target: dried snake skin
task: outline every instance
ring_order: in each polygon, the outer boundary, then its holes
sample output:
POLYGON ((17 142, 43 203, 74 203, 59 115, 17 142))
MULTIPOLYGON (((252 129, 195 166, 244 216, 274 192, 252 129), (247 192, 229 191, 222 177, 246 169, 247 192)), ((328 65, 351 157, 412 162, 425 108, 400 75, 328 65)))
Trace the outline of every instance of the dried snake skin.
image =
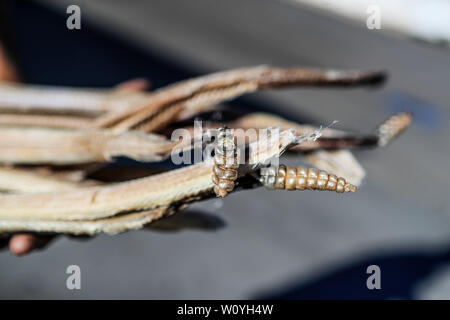
POLYGON ((62 128, 112 128, 119 133, 133 128, 145 132, 153 132, 161 129, 176 119, 176 115, 184 111, 201 111, 208 107, 244 94, 258 90, 294 86, 347 86, 370 85, 382 82, 386 76, 381 72, 342 71, 334 70, 320 70, 300 68, 281 68, 266 66, 259 66, 216 73, 184 81, 150 93, 113 89, 80 89, 65 87, 26 85, 0 82, 0 124, 40 126, 62 128))
POLYGON ((172 214, 175 208, 165 207, 159 207, 159 208, 148 210, 107 218, 95 220, 65 221, 48 221, 36 219, 37 220, 30 219, 26 220, 4 219, 0 219, 0 234, 6 234, 20 232, 41 232, 64 233, 76 235, 94 235, 103 232, 111 235, 127 231, 141 228, 145 225, 166 215, 172 214))
MULTIPOLYGON (((34 164, 46 163, 55 164, 73 164, 110 161, 112 157, 124 155, 138 160, 157 161, 168 157, 175 144, 161 136, 143 134, 163 129, 177 119, 176 115, 184 111, 195 112, 245 93, 263 89, 293 86, 346 86, 374 84, 383 80, 384 76, 381 72, 349 72, 261 66, 218 73, 182 82, 151 93, 121 93, 114 90, 78 90, 42 87, 13 86, 0 83, 0 137, 0 162, 34 164), (73 130, 63 130, 54 128, 68 128, 73 130), (54 101, 48 102, 53 95, 54 101)), ((250 174, 258 174, 260 166, 272 157, 276 157, 289 148, 304 148, 299 150, 314 150, 325 147, 361 146, 360 140, 342 141, 344 133, 333 129, 325 129, 331 140, 301 139, 291 130, 280 133, 280 145, 268 145, 267 139, 258 139, 250 143, 249 155, 245 164, 239 166, 223 167, 220 161, 207 161, 164 173, 121 183, 83 187, 75 185, 64 190, 51 180, 45 193, 31 194, 0 194, 0 233, 10 233, 27 231, 80 234, 115 233, 138 228, 149 222, 176 211, 192 202, 214 196, 214 190, 225 195, 233 190, 230 184, 215 190, 220 179, 234 181, 235 177, 243 177, 236 188, 250 174)), ((338 192, 354 192, 357 188, 341 179, 323 172, 296 170, 294 179, 293 168, 280 166, 270 175, 263 176, 262 182, 270 186, 273 176, 276 189, 323 190, 323 186, 338 192)), ((410 124, 398 118, 377 130, 374 141, 389 141, 410 124)), ((308 133, 314 133, 317 128, 302 126, 308 133)), ((273 123, 263 127, 278 125, 273 123)), ((292 128, 289 124, 285 129, 292 128)))
POLYGON ((300 86, 347 86, 370 85, 382 82, 386 78, 383 72, 344 71, 332 70, 320 70, 300 68, 281 68, 266 66, 259 66, 216 73, 184 81, 156 91, 144 101, 130 108, 124 109, 124 111, 112 112, 100 117, 95 121, 94 126, 101 128, 113 128, 120 132, 138 127, 146 122, 152 121, 156 117, 164 118, 165 125, 176 119, 170 116, 177 113, 184 108, 202 108, 206 105, 213 105, 246 93, 264 89, 300 86))
POLYGON ((167 157, 176 143, 168 140, 162 136, 154 134, 146 134, 139 132, 125 132, 120 134, 105 130, 91 130, 79 131, 37 128, 9 127, 0 127, 0 163, 11 164, 76 164, 92 162, 104 162, 118 156, 126 156, 136 160, 147 161, 159 161, 167 157))
POLYGON ((127 108, 146 98, 147 94, 139 92, 121 92, 120 90, 108 89, 77 88, 36 85, 27 85, 0 81, 0 113, 34 114, 43 115, 47 114, 62 115, 96 116, 108 111, 127 108))
MULTIPOLYGON (((148 210, 166 206, 181 205, 212 196, 214 186, 211 176, 213 165, 212 160, 187 167, 148 177, 111 185, 90 187, 72 191, 22 195, 18 194, 12 194, 0 195, 0 219, 1 223, 0 234, 3 230, 11 232, 7 221, 14 222, 15 230, 20 231, 17 221, 22 221, 24 226, 28 226, 35 221, 39 222, 42 232, 45 220, 49 222, 47 231, 51 232, 54 221, 80 221, 104 219, 120 214, 124 215, 138 211, 148 210)), ((292 131, 284 131, 280 133, 280 144, 268 146, 267 138, 258 140, 248 147, 253 150, 249 156, 248 164, 244 165, 239 174, 244 175, 248 172, 254 172, 262 160, 266 160, 278 156, 285 150, 294 145, 298 139, 292 131)))
POLYGON ((0 190, 10 193, 41 193, 53 191, 62 191, 79 189, 83 184, 49 175, 41 174, 35 171, 15 168, 7 167, 0 167, 0 190))

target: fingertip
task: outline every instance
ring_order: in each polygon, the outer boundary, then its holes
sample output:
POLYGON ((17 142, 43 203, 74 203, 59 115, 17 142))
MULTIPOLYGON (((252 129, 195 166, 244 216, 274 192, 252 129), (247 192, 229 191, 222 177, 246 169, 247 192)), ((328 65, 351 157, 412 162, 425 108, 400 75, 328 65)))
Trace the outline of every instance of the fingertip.
POLYGON ((27 254, 34 250, 37 246, 38 242, 38 238, 35 236, 31 234, 19 234, 11 237, 9 244, 10 251, 14 254, 19 256, 27 254))
POLYGON ((120 91, 125 92, 143 91, 149 89, 150 85, 150 83, 147 79, 143 78, 138 78, 130 80, 129 80, 120 84, 115 88, 120 91))
POLYGON ((15 69, 2 46, 0 44, 0 80, 5 81, 13 82, 17 82, 19 79, 19 77, 15 69))

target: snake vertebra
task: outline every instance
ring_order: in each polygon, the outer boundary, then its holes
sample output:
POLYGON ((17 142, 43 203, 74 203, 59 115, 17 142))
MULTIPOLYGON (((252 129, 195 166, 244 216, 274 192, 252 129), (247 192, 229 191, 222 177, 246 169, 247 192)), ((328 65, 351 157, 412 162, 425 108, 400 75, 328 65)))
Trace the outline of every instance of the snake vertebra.
POLYGON ((233 130, 223 127, 218 130, 217 143, 215 149, 214 164, 213 173, 214 191, 217 196, 224 197, 234 189, 234 183, 238 176, 239 160, 238 152, 234 140, 233 130))

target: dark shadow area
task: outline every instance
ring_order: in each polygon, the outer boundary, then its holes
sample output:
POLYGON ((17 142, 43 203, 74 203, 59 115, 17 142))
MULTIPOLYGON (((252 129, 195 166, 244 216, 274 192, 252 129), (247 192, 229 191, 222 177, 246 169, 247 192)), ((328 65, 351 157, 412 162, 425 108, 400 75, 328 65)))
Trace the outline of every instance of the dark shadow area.
POLYGON ((197 210, 187 209, 175 215, 169 216, 151 223, 145 228, 150 230, 168 232, 175 232, 182 231, 186 229, 205 231, 215 231, 222 228, 226 226, 226 224, 224 220, 217 216, 212 214, 197 210))
POLYGON ((110 87, 127 80, 138 77, 144 77, 149 79, 153 88, 163 86, 175 81, 190 77, 196 73, 186 67, 171 61, 167 61, 157 54, 148 53, 110 34, 82 16, 82 30, 70 30, 66 28, 66 20, 68 15, 63 11, 59 12, 30 1, 7 1, 7 7, 11 16, 11 24, 12 36, 15 40, 13 50, 17 58, 19 70, 25 82, 51 85, 74 86, 110 87))
MULTIPOLYGON (((179 232, 187 230, 191 230, 203 232, 213 232, 223 228, 226 226, 226 222, 221 218, 215 215, 198 210, 186 209, 181 212, 171 216, 167 216, 155 221, 150 224, 145 226, 143 230, 169 233, 179 232)), ((60 239, 61 234, 47 233, 41 233, 39 242, 41 244, 35 249, 42 250, 49 246, 51 242, 57 239, 60 239)), ((98 235, 72 235, 66 234, 64 236, 74 240, 84 241, 91 240, 98 235)), ((0 253, 7 250, 9 245, 10 235, 2 235, 0 238, 0 253)))
POLYGON ((450 262, 450 251, 430 253, 425 250, 408 249, 403 251, 397 251, 376 255, 352 262, 320 276, 313 277, 306 281, 297 282, 293 280, 291 285, 274 293, 260 295, 255 298, 270 299, 386 299, 416 299, 415 292, 417 286, 425 281, 440 267, 450 262), (366 282, 371 273, 367 275, 366 270, 369 265, 376 265, 380 267, 381 273, 381 289, 368 290, 366 282))

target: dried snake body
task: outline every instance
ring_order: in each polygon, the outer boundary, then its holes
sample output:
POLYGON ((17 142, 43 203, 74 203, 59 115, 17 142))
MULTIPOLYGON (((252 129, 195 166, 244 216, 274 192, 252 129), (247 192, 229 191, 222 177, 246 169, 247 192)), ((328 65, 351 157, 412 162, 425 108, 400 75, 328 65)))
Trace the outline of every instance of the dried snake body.
MULTIPOLYGON (((381 72, 349 72, 263 67, 240 69, 185 81, 149 94, 139 93, 128 94, 112 91, 76 92, 61 91, 55 100, 54 94, 44 95, 48 88, 5 87, 0 84, 0 117, 8 128, 0 128, 0 160, 6 163, 47 163, 60 164, 96 161, 109 161, 113 156, 124 155, 137 159, 156 160, 166 157, 174 145, 170 141, 144 135, 136 136, 130 129, 145 131, 159 130, 176 121, 182 112, 200 110, 204 107, 249 92, 264 89, 294 86, 346 86, 376 84, 385 78, 381 72), (35 128, 17 128, 13 126, 24 126, 80 129, 70 130, 39 131, 35 128), (28 136, 24 136, 22 129, 34 131, 28 136), (30 89, 25 96, 21 89, 30 89)), ((49 186, 50 191, 36 194, 0 194, 0 234, 26 231, 83 234, 94 234, 100 232, 115 233, 137 228, 164 215, 178 210, 189 203, 214 196, 213 190, 225 195, 240 188, 234 186, 235 176, 258 175, 260 166, 273 157, 278 157, 289 148, 314 142, 314 148, 322 147, 315 138, 305 135, 305 139, 299 139, 291 129, 280 133, 280 144, 270 144, 268 137, 246 142, 249 156, 241 165, 225 162, 227 152, 216 152, 215 162, 206 162, 152 176, 119 183, 62 190, 57 185, 49 186), (217 181, 218 185, 210 178, 212 170, 217 181)), ((283 166, 267 171, 261 178, 261 182, 268 187, 291 190, 333 190, 339 192, 352 192, 357 189, 343 179, 315 169, 304 170, 283 166)), ((384 135, 380 132, 379 136, 390 138, 394 134, 396 125, 392 123, 390 134, 384 135)), ((231 158, 236 160, 234 138, 231 158)), ((224 134, 223 144, 230 144, 230 139, 224 134)))
POLYGON ((53 114, 92 116, 96 116, 108 111, 125 109, 131 105, 146 98, 148 94, 137 92, 119 92, 118 90, 110 89, 87 88, 79 89, 68 87, 64 87, 37 85, 27 85, 4 82, 0 81, 0 113, 35 114, 44 115, 53 114))
POLYGON ((37 172, 39 170, 27 169, 29 170, 9 167, 0 167, 0 192, 21 193, 40 193, 54 191, 74 190, 80 188, 83 184, 78 182, 70 181, 54 175, 37 172))
POLYGON ((215 192, 217 196, 224 197, 234 189, 235 180, 238 178, 239 158, 238 151, 234 141, 234 137, 233 130, 223 127, 218 130, 217 145, 216 143, 215 151, 213 173, 214 192, 215 192))
POLYGON ((382 72, 368 72, 306 69, 298 68, 279 68, 267 66, 258 66, 217 73, 181 82, 156 91, 152 93, 136 92, 124 92, 120 90, 90 89, 80 89, 45 86, 20 85, 0 82, 0 121, 9 125, 23 125, 77 128, 111 128, 118 132, 136 129, 146 132, 160 130, 177 119, 177 115, 185 111, 201 110, 209 106, 234 98, 243 94, 265 89, 298 86, 352 86, 378 84, 386 78, 382 72), (42 117, 60 115, 65 117, 48 120, 42 117), (72 122, 69 116, 76 116, 72 122))
MULTIPOLYGON (((210 197, 214 187, 211 177, 213 162, 203 162, 197 164, 156 175, 115 184, 83 188, 79 190, 54 192, 38 194, 0 194, 0 233, 27 230, 58 232, 59 229, 53 229, 53 221, 79 221, 96 220, 139 211, 175 205, 182 205, 205 198, 210 197), (37 226, 33 223, 37 221, 49 222, 49 224, 41 223, 37 226), (18 221, 22 221, 21 225, 18 221)), ((268 145, 268 137, 263 138, 250 144, 249 148, 256 151, 249 155, 248 163, 253 168, 256 164, 277 156, 296 143, 296 136, 290 131, 284 131, 279 134, 280 143, 276 145, 268 145)), ((78 229, 73 232, 80 233, 78 229)))
POLYGON ((0 163, 13 164, 54 164, 61 165, 109 161, 112 157, 125 156, 142 161, 160 161, 168 156, 175 144, 162 136, 154 134, 146 134, 138 132, 126 132, 119 134, 106 130, 91 130, 79 131, 37 128, 9 127, 0 127, 0 163))
POLYGON ((281 68, 266 66, 259 66, 216 73, 186 81, 181 82, 156 91, 146 99, 132 107, 107 114, 95 120, 94 126, 100 128, 111 128, 120 132, 132 129, 137 126, 148 131, 160 127, 154 123, 155 116, 164 120, 166 126, 177 118, 172 116, 187 108, 194 109, 199 106, 203 107, 207 105, 216 104, 224 100, 228 100, 246 93, 264 89, 299 86, 343 86, 370 85, 382 82, 386 76, 381 72, 368 72, 306 69, 298 68, 281 68))
POLYGON ((261 169, 260 182, 266 187, 270 189, 303 190, 320 190, 335 191, 339 193, 348 192, 356 192, 357 187, 349 183, 343 177, 338 177, 334 174, 330 174, 325 171, 312 168, 307 169, 301 166, 297 168, 292 166, 281 165, 277 167, 273 166, 261 169))

